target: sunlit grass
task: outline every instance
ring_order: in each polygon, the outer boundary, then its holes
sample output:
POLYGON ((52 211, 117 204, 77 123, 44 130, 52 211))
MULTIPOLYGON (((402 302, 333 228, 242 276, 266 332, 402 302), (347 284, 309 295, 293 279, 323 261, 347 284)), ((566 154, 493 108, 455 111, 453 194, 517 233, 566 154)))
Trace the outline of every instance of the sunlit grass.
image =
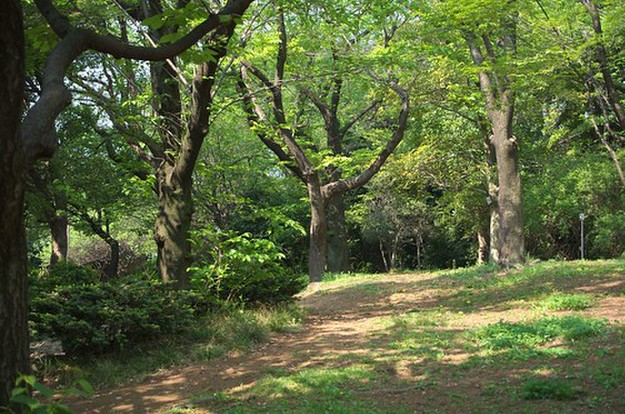
MULTIPOLYGON (((259 366, 256 381, 210 394, 200 393, 189 399, 190 408, 175 408, 176 413, 398 413, 415 411, 402 405, 403 398, 419 396, 418 412, 507 412, 574 412, 584 407, 606 412, 620 412, 614 394, 625 386, 625 329, 617 323, 588 316, 587 311, 598 309, 604 297, 622 295, 625 291, 618 283, 625 272, 625 260, 592 262, 542 262, 504 272, 492 265, 416 274, 382 275, 351 274, 330 276, 313 290, 305 293, 306 298, 335 308, 319 310, 337 324, 347 312, 350 320, 356 320, 360 311, 367 318, 368 330, 356 347, 335 352, 331 340, 319 334, 328 344, 293 349, 293 365, 259 366)), ((267 339, 271 332, 297 331, 302 315, 295 306, 280 310, 232 310, 193 331, 184 352, 175 351, 178 344, 168 344, 161 350, 150 351, 159 362, 136 360, 146 365, 136 372, 149 372, 154 366, 206 360, 233 351, 244 352, 267 339)), ((131 358, 126 365, 115 365, 127 371, 135 363, 131 358)), ((112 374, 116 369, 107 366, 102 372, 112 374)))

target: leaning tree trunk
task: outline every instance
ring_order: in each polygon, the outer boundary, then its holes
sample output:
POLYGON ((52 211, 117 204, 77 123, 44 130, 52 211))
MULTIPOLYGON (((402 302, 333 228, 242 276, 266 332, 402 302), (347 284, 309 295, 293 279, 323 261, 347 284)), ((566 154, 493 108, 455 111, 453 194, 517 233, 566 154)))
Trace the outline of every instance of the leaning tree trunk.
POLYGON ((158 268, 163 282, 171 282, 176 281, 179 288, 189 288, 189 281, 187 270, 191 263, 190 251, 191 253, 190 231, 193 209, 191 192, 192 184, 182 182, 170 168, 159 170, 159 190, 158 213, 154 231, 158 252, 158 268))
POLYGON ((0 9, 0 38, 2 42, 0 49, 0 92, 4 102, 0 106, 0 171, 1 176, 0 185, 0 407, 9 407, 10 393, 18 373, 29 373, 29 354, 27 276, 27 254, 23 215, 24 211, 25 172, 23 147, 20 134, 21 110, 23 106, 24 76, 24 34, 21 4, 19 0, 7 0, 0 9))
POLYGON ((321 192, 321 186, 317 175, 309 178, 307 185, 309 199, 311 210, 310 235, 309 260, 309 274, 310 282, 320 282, 326 266, 327 234, 326 201, 321 192))
POLYGON ((329 272, 344 272, 349 271, 349 247, 347 241, 347 228, 345 214, 344 193, 338 193, 329 199, 326 207, 328 224, 327 262, 327 267, 329 272))
POLYGON ((524 246, 523 223, 521 209, 521 181, 519 167, 518 145, 511 132, 512 107, 501 110, 491 111, 490 116, 493 128, 493 142, 495 147, 499 185, 498 201, 500 218, 499 223, 499 241, 500 251, 499 263, 506 268, 524 262, 524 246))

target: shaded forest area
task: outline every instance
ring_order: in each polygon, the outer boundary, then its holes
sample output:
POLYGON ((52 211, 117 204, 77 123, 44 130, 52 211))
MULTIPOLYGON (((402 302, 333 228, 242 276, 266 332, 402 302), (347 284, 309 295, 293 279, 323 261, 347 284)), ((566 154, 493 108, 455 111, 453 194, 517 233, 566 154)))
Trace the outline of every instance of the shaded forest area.
POLYGON ((288 302, 310 282, 319 282, 329 273, 453 268, 489 263, 508 270, 535 259, 617 258, 625 251, 624 171, 622 166, 625 120, 622 98, 625 88, 625 5, 619 0, 470 0, 451 2, 432 0, 371 1, 35 0, 9 0, 0 12, 0 96, 0 169, 0 407, 9 406, 17 376, 31 372, 29 349, 30 340, 60 340, 64 352, 72 356, 113 353, 151 338, 177 334, 232 303, 271 306, 288 302))

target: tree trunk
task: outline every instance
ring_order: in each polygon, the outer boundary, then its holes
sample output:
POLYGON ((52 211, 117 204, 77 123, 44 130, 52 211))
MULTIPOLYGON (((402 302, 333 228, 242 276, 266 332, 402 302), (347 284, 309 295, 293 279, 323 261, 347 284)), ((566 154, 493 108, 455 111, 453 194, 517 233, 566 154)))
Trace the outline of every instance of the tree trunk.
POLYGON ((499 264, 506 268, 522 263, 524 259, 524 247, 523 224, 521 209, 521 184, 518 157, 518 146, 515 138, 512 133, 514 105, 514 94, 510 86, 510 81, 507 75, 502 73, 486 71, 483 67, 486 57, 491 62, 496 62, 498 58, 496 48, 507 54, 516 54, 516 19, 518 15, 502 21, 504 32, 495 44, 488 36, 481 36, 486 56, 478 44, 478 38, 474 33, 468 32, 464 34, 474 63, 480 68, 479 77, 480 87, 485 98, 486 107, 493 134, 492 139, 496 157, 498 181, 499 236, 499 264))
POLYGON ((421 248, 423 241, 421 236, 420 235, 416 237, 416 258, 417 268, 420 269, 421 267, 421 248))
POLYGON ((119 262, 120 250, 119 242, 111 237, 110 237, 105 240, 109 246, 110 250, 110 259, 104 271, 106 277, 110 279, 117 277, 118 273, 119 262))
POLYGON ((318 176, 314 175, 309 178, 307 186, 309 199, 311 209, 310 236, 309 261, 309 274, 310 282, 320 282, 326 267, 327 233, 326 202, 321 192, 321 187, 318 176))
POLYGON ((510 107, 495 111, 490 111, 489 115, 493 128, 493 141, 496 153, 499 184, 498 202, 499 206, 499 240, 500 252, 499 263, 506 268, 522 263, 524 259, 524 246, 523 223, 521 209, 521 183, 518 158, 518 147, 515 139, 512 134, 511 127, 512 112, 511 103, 509 103, 510 107))
POLYGON ((327 267, 329 272, 345 272, 349 271, 349 247, 347 241, 347 228, 345 216, 344 193, 338 193, 329 199, 327 206, 328 234, 327 257, 327 267))
POLYGON ((24 31, 21 5, 19 0, 7 0, 0 9, 0 38, 3 44, 0 50, 0 92, 4 103, 0 107, 0 173, 2 178, 0 182, 0 383, 0 406, 9 407, 10 393, 18 373, 29 373, 28 299, 27 292, 27 254, 23 215, 25 183, 25 161, 20 132, 21 110, 23 106, 24 76, 24 31))
POLYGON ((397 262, 399 243, 400 239, 399 234, 396 234, 391 244, 390 261, 390 270, 395 270, 397 267, 397 262))
POLYGON ((59 262, 67 260, 69 245, 69 234, 68 219, 64 216, 59 216, 54 210, 54 214, 47 217, 48 226, 49 226, 51 234, 51 240, 52 246, 50 260, 50 266, 52 266, 59 262))
POLYGON ((496 157, 494 147, 490 142, 489 147, 488 163, 487 167, 489 171, 487 179, 488 202, 489 216, 489 242, 488 261, 492 263, 499 263, 500 255, 500 239, 499 234, 500 228, 500 224, 499 201, 498 203, 499 194, 497 182, 496 165, 496 157))
POLYGON ((499 263, 500 257, 500 239, 499 235, 500 229, 500 217, 497 199, 499 194, 496 191, 495 195, 498 196, 494 200, 490 206, 489 247, 489 262, 494 263, 499 263))
POLYGON ((386 252, 385 252, 383 240, 380 237, 379 242, 379 250, 382 257, 385 272, 389 272, 390 269, 389 266, 386 255, 386 252))
POLYGON ((488 228, 481 223, 477 232, 477 240, 478 244, 477 257, 476 264, 481 265, 488 262, 489 258, 488 253, 489 253, 488 244, 489 246, 488 239, 488 228))
POLYGON ((187 270, 191 263, 190 253, 191 249, 190 236, 189 234, 193 209, 191 193, 191 183, 185 184, 174 176, 173 171, 160 169, 159 174, 159 194, 158 213, 154 233, 158 250, 157 263, 161 278, 165 282, 171 282, 176 281, 179 288, 189 288, 189 282, 187 270))

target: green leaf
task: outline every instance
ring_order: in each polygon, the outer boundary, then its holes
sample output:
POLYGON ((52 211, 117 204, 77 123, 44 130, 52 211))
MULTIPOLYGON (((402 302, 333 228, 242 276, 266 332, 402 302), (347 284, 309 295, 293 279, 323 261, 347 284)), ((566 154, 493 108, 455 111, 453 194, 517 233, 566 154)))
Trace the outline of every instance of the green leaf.
POLYGON ((53 394, 54 394, 52 390, 44 385, 37 381, 35 381, 34 385, 33 383, 33 388, 39 392, 44 398, 52 398, 53 394))
POLYGON ((89 396, 90 396, 94 394, 94 390, 92 386, 87 380, 83 379, 79 379, 76 384, 89 396))
POLYGON ((32 409, 37 408, 41 403, 34 398, 27 395, 22 394, 11 397, 11 402, 16 404, 23 405, 27 406, 32 409))
POLYGON ((162 14, 157 14, 159 15, 152 16, 143 20, 142 22, 145 26, 146 25, 152 29, 159 29, 164 26, 165 22, 163 18, 162 14))

